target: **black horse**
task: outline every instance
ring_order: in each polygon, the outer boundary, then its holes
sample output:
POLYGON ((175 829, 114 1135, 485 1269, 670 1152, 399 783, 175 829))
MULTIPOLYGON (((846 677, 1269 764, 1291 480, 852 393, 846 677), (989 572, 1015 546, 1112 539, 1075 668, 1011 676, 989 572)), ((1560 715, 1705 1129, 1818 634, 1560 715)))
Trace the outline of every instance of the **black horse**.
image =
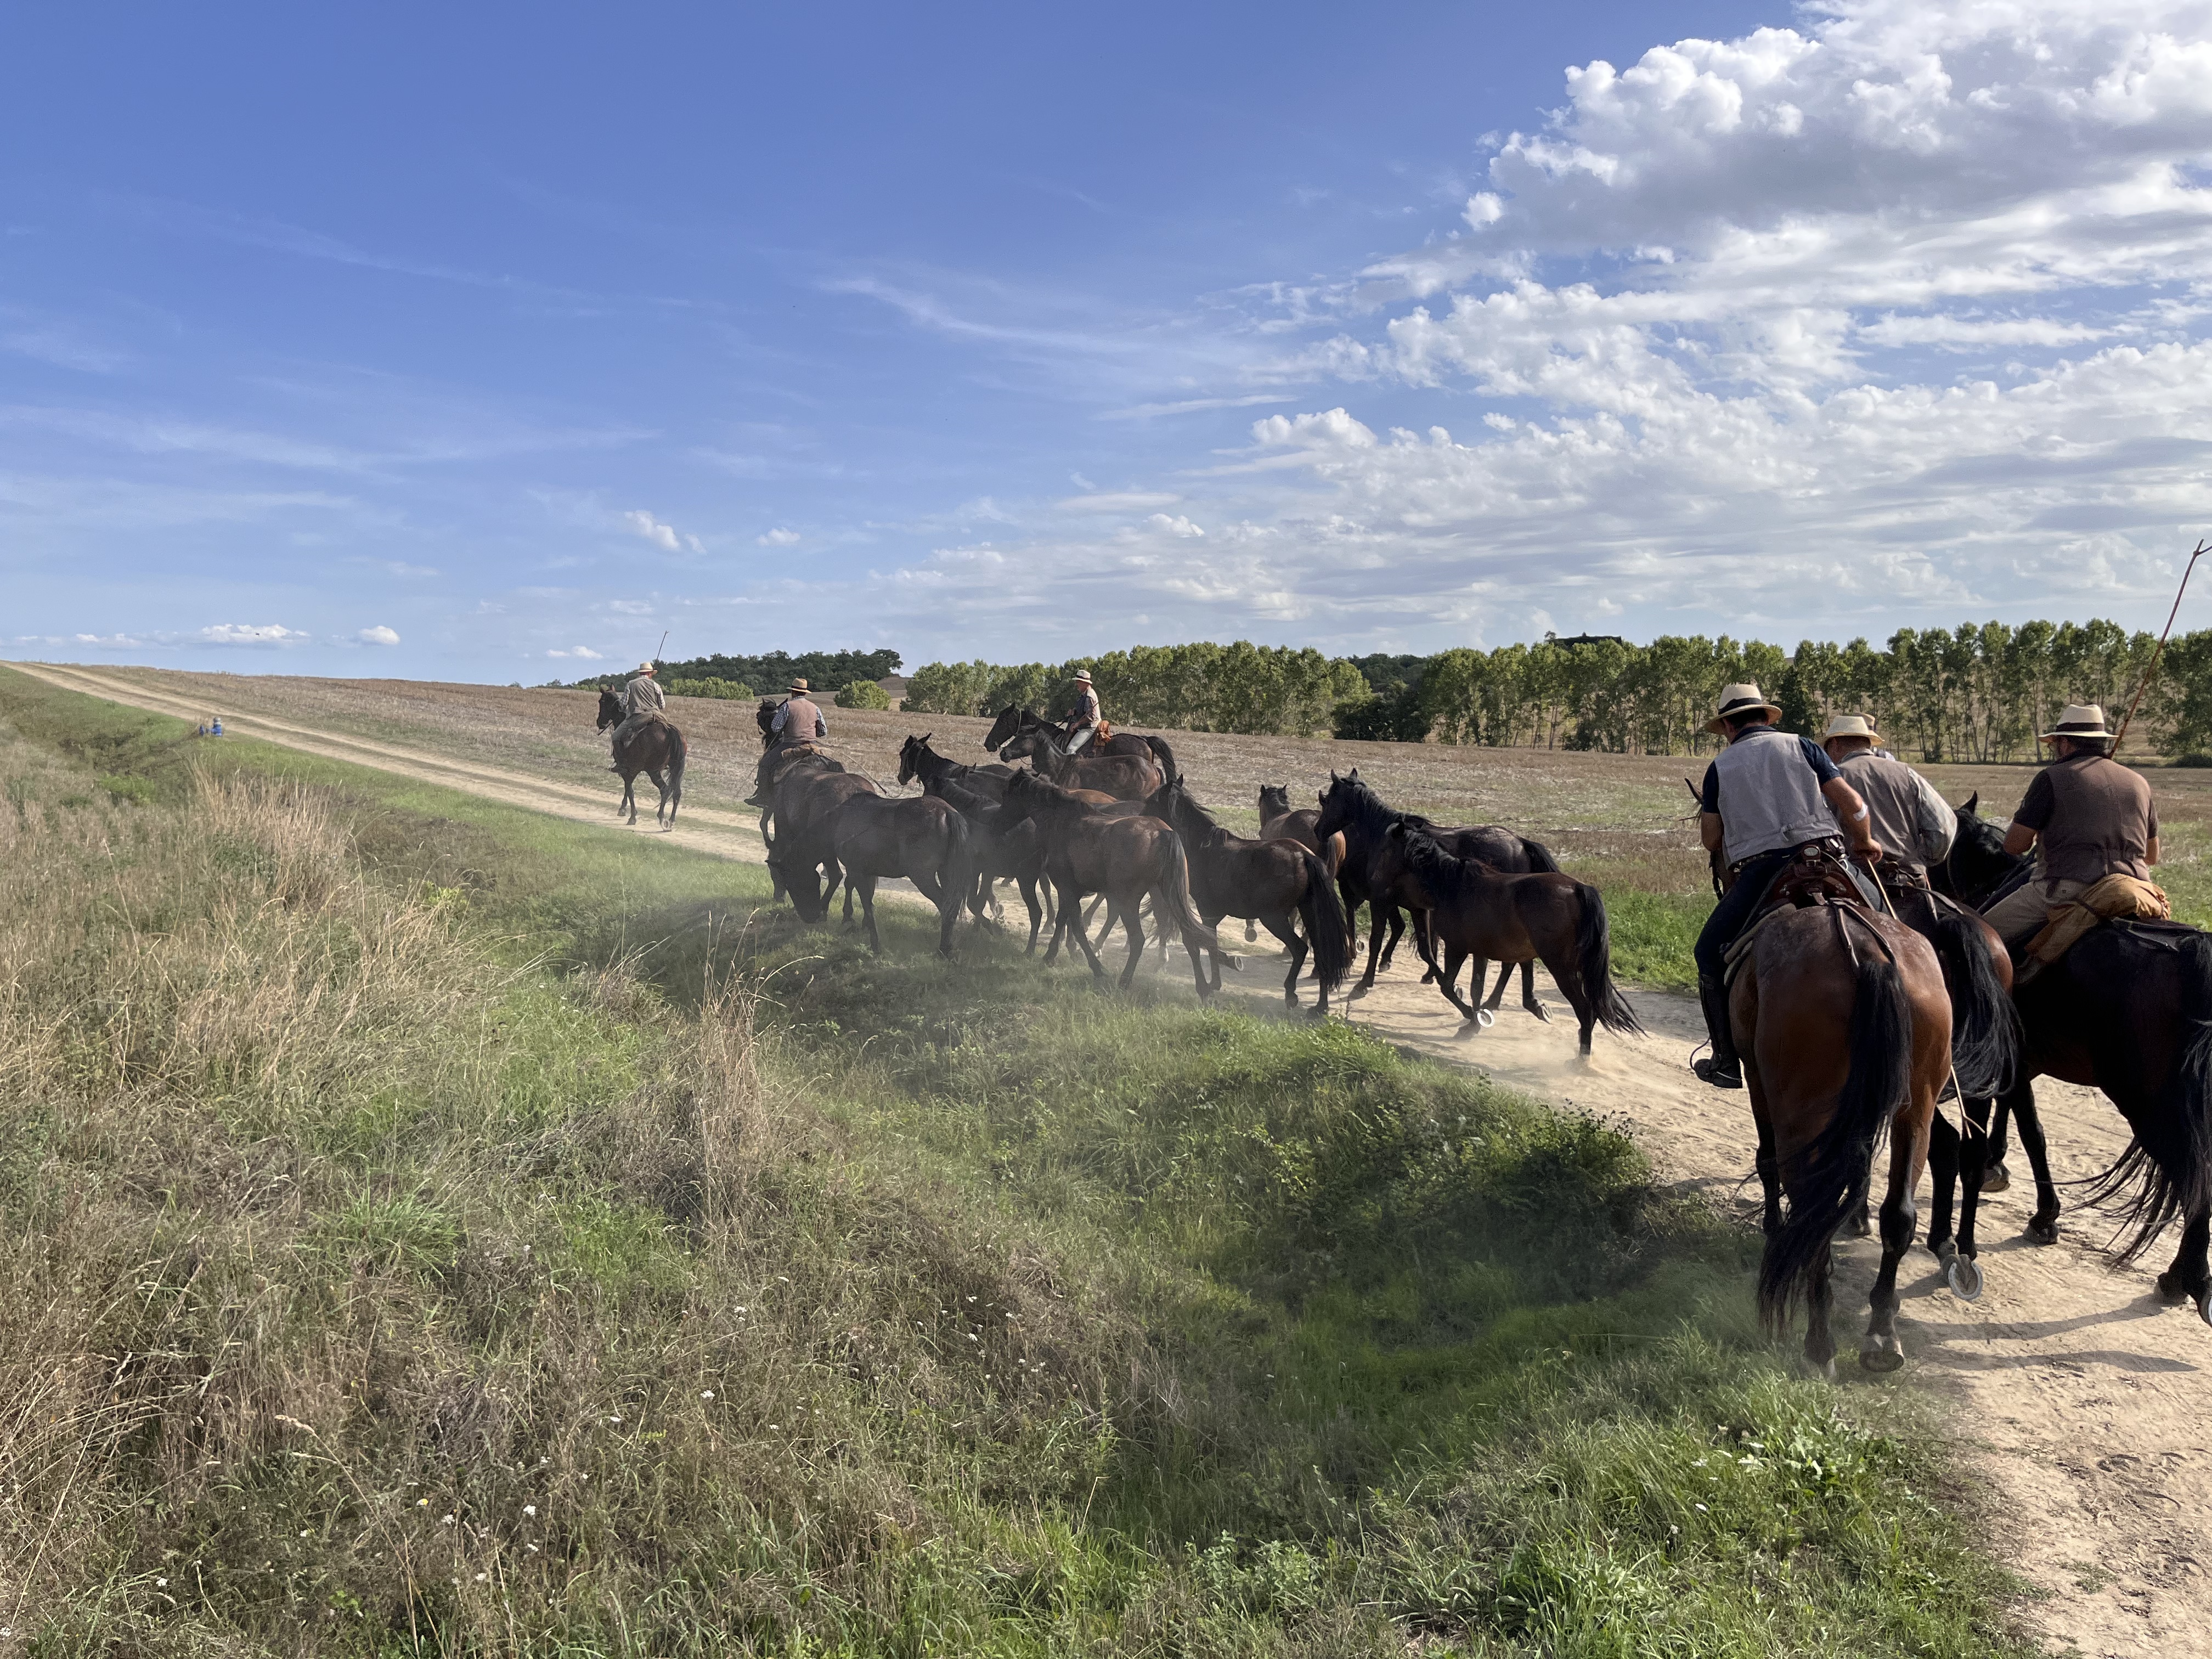
MULTIPOLYGON (((1474 859, 1504 874, 1560 873, 1560 866, 1547 848, 1498 825, 1455 829, 1435 825, 1427 817, 1394 810, 1362 781, 1356 768, 1342 778, 1332 770, 1330 787, 1320 794, 1321 811, 1314 831, 1322 843, 1341 833, 1345 849, 1335 874, 1349 927, 1362 902, 1369 903, 1370 921, 1367 962, 1362 979, 1348 997, 1358 998, 1370 990, 1377 971, 1389 966, 1405 927, 1404 915, 1373 878, 1372 871, 1383 852, 1383 837, 1396 823, 1427 831, 1454 857, 1474 859)), ((1428 970, 1425 983, 1438 972, 1429 943, 1425 913, 1415 912, 1415 946, 1428 970)), ((1542 1020, 1549 1016, 1534 992, 1534 961, 1521 963, 1523 1008, 1542 1020)), ((1515 964, 1503 963, 1496 988, 1484 1009, 1494 1013, 1515 964)), ((1481 986, 1471 987, 1472 998, 1480 999, 1481 986)))
MULTIPOLYGON (((2208 1265, 2208 1237, 2212 1237, 2212 935, 2179 924, 2113 921, 2093 929, 2061 959, 2014 991, 2027 1041, 2016 1082, 1998 1098, 2018 1124, 2034 1174, 2039 1204, 2027 1232, 2034 1243, 2055 1243, 2060 1206, 2034 1103, 2032 1079, 2041 1074, 2099 1089, 2117 1106, 2134 1133, 2129 1146, 2110 1169, 2090 1181, 2086 1203, 2113 1206, 2128 1235, 2117 1256, 2123 1265, 2145 1255, 2172 1220, 2183 1224, 2178 1253, 2156 1285, 2168 1300, 2188 1300, 2212 1324, 2212 1265, 2208 1265)), ((1954 848, 1930 880, 1966 903, 1985 903, 2025 878, 2029 862, 2002 852, 2003 830, 1978 815, 1978 795, 1960 810, 1954 848)), ((1967 1136, 1962 1150, 1958 1253, 1970 1258, 1986 1137, 1967 1136)), ((1967 1101, 1973 1121, 1990 1123, 1990 1101, 1967 1101)), ((1938 1190, 1938 1207, 1948 1207, 1948 1194, 1938 1190)))
MULTIPOLYGON (((1007 743, 1023 735, 1037 734, 1058 745, 1063 745, 1070 734, 1065 728, 1046 720, 1027 708, 1018 705, 1006 707, 998 714, 982 746, 994 755, 1007 743)), ((1165 778, 1177 775, 1174 753, 1165 739, 1156 735, 1118 732, 1104 740, 1091 743, 1082 753, 1086 759, 1115 757, 1152 757, 1157 759, 1165 778)))
MULTIPOLYGON (((683 781, 688 750, 680 729, 665 719, 647 725, 615 749, 613 769, 622 776, 625 787, 616 814, 628 811, 628 822, 634 826, 637 819, 634 779, 641 771, 650 777, 660 794, 655 817, 665 830, 672 829, 682 797, 683 781)), ((620 701, 615 691, 601 690, 596 729, 604 733, 626 718, 620 701)))
POLYGON ((933 732, 916 737, 910 735, 902 744, 897 782, 902 786, 920 781, 926 789, 932 781, 946 781, 995 803, 1003 801, 1006 785, 1017 769, 998 763, 972 768, 939 754, 929 746, 933 732))

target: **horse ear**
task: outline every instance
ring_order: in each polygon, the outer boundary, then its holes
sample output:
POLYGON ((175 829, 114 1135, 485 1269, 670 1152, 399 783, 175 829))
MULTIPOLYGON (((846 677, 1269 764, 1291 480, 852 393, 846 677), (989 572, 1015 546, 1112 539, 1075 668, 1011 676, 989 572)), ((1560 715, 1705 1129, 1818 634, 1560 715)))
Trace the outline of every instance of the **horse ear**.
POLYGON ((1978 789, 1959 810, 1968 817, 1978 817, 1978 789))
POLYGON ((1403 840, 1407 834, 1407 826, 1401 822, 1393 822, 1386 831, 1386 839, 1394 839, 1403 840))
POLYGON ((1333 785, 1340 781, 1337 773, 1334 769, 1332 769, 1330 775, 1332 784, 1333 785))
POLYGON ((1359 781, 1359 769, 1355 766, 1348 775, 1348 781, 1356 782, 1359 781))

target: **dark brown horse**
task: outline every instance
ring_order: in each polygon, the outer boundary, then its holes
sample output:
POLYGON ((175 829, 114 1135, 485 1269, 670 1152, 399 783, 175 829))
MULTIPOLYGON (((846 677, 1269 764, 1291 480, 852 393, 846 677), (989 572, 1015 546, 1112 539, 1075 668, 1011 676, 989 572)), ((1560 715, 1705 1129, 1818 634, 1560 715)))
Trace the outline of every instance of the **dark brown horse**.
MULTIPOLYGON (((1319 857, 1334 881, 1345 851, 1341 834, 1322 839, 1314 830, 1319 816, 1317 809, 1291 809, 1287 786, 1260 786, 1258 810, 1261 840, 1286 840, 1295 842, 1319 857)), ((1256 923, 1247 921, 1246 939, 1256 939, 1256 923)))
POLYGON ((1097 758, 1066 757, 1050 726, 1038 721, 1005 744, 1000 752, 1007 762, 1028 757, 1036 773, 1058 786, 1073 790, 1096 790, 1118 799, 1139 801, 1162 786, 1171 775, 1153 755, 1111 755, 1097 758))
POLYGON ((1578 1016, 1580 1052, 1589 1054, 1596 1025, 1622 1034, 1639 1033, 1642 1028, 1611 978, 1609 927, 1599 890, 1560 872, 1504 874, 1479 860, 1455 856, 1431 832, 1400 822, 1385 832, 1370 873, 1380 898, 1429 912, 1432 938, 1444 948, 1444 965, 1436 979, 1441 992, 1478 1031, 1488 1012, 1461 999, 1454 983, 1462 962, 1473 957, 1477 995, 1488 959, 1510 964, 1542 961, 1578 1016))
POLYGON ((1801 1297, 1808 1304, 1807 1361, 1833 1376, 1831 1262, 1834 1234, 1869 1201, 1875 1150, 1885 1132, 1890 1136, 1890 1173, 1880 1217, 1881 1257, 1859 1360, 1869 1370, 1893 1371, 1904 1360, 1895 1328, 1897 1268, 1917 1230, 1913 1192, 1927 1156, 1936 1097, 1950 1070, 1951 1006, 1936 956, 1926 940, 1892 919, 1868 912, 1840 872, 1754 922, 1730 990, 1730 1016, 1758 1132, 1757 1168, 1764 1188, 1766 1243, 1758 1279, 1758 1304, 1768 1328, 1779 1333, 1801 1297))
MULTIPOLYGON (((1024 707, 1009 706, 1000 712, 982 746, 994 754, 1011 739, 1040 731, 1056 746, 1064 748, 1070 732, 1045 720, 1024 707)), ((1175 775, 1176 759, 1166 740, 1155 735, 1119 732, 1103 740, 1096 740, 1084 750, 1085 757, 1128 757, 1156 758, 1167 775, 1175 775)))
MULTIPOLYGON (((851 798, 879 793, 872 781, 816 752, 788 755, 771 771, 767 814, 774 818, 777 830, 767 859, 777 893, 787 893, 802 916, 812 921, 823 913, 842 876, 836 854, 832 826, 836 810, 851 798)), ((848 916, 850 920, 851 895, 848 894, 848 916)))
MULTIPOLYGON (((1356 769, 1342 778, 1332 771, 1330 788, 1322 793, 1316 834, 1343 836, 1345 851, 1335 872, 1347 918, 1355 917, 1360 902, 1369 903, 1370 923, 1366 971, 1349 997, 1357 999, 1370 990, 1378 969, 1388 967, 1405 927, 1399 904, 1380 895, 1370 871, 1389 828, 1400 822, 1426 830, 1455 856, 1476 859, 1505 873, 1559 873, 1559 866, 1547 848, 1499 825, 1452 828, 1435 825, 1425 817, 1392 809, 1361 780, 1356 769), (1382 944, 1386 923, 1389 933, 1387 949, 1382 944)), ((1534 990, 1533 963, 1522 963, 1523 1006, 1540 1020, 1549 1018, 1534 990)), ((1425 918, 1415 912, 1416 945, 1431 975, 1437 970, 1426 942, 1425 918)), ((1494 1013, 1500 1002, 1511 966, 1505 964, 1486 1008, 1494 1013)), ((1472 997, 1480 998, 1481 986, 1471 987, 1472 997)))
MULTIPOLYGON (((1252 840, 1227 832, 1188 794, 1180 775, 1146 801, 1146 812, 1170 823, 1182 840, 1188 862, 1190 889, 1195 908, 1209 927, 1216 927, 1225 915, 1255 920, 1283 943, 1291 957, 1283 989, 1289 1006, 1298 1006, 1297 985, 1310 951, 1316 961, 1317 1015, 1326 1017, 1329 993, 1340 988, 1350 969, 1350 939, 1328 872, 1319 858, 1295 840, 1252 840)), ((1213 958, 1212 985, 1219 989, 1220 957, 1213 958)))
MULTIPOLYGON (((829 816, 828 832, 832 857, 843 873, 848 899, 857 891, 871 951, 883 954, 872 903, 878 883, 884 878, 906 878, 938 909, 940 923, 939 957, 951 957, 954 927, 974 882, 969 828, 963 817, 945 801, 929 797, 890 799, 872 793, 855 793, 844 798, 829 816)), ((811 915, 793 888, 794 902, 805 921, 818 921, 828 910, 828 893, 811 915)))
POLYGON ((993 890, 999 880, 1012 879, 1017 884, 1031 922, 1024 954, 1034 954, 1044 914, 1037 891, 1043 875, 1043 851, 1037 824, 1032 820, 1007 821, 1002 802, 989 799, 940 774, 922 778, 924 792, 951 805, 968 822, 974 884, 967 902, 978 926, 984 921, 987 901, 996 902, 993 890))
POLYGON ((1054 887, 1057 906, 1054 931, 1045 960, 1052 962, 1064 934, 1072 931, 1097 977, 1106 974, 1084 927, 1078 901, 1085 892, 1103 893, 1109 907, 1103 938, 1121 921, 1129 939, 1130 953, 1120 981, 1124 989, 1132 982, 1143 954, 1144 939, 1136 919, 1140 902, 1149 895, 1158 926, 1178 930, 1189 955, 1200 997, 1212 991, 1202 952, 1218 955, 1218 941, 1192 904, 1185 853, 1172 827, 1150 816, 1110 816, 1033 773, 1022 773, 1009 786, 1004 811, 1016 820, 1034 818, 1044 846, 1044 869, 1054 887))
POLYGON ((932 780, 944 780, 997 804, 1003 800, 1006 785, 1017 769, 1008 765, 994 763, 979 767, 967 766, 939 755, 930 747, 931 732, 916 737, 909 735, 902 744, 897 781, 902 787, 920 780, 926 788, 932 780))
MULTIPOLYGON (((679 728, 665 720, 651 722, 624 741, 613 754, 614 768, 624 781, 623 797, 615 811, 618 816, 627 810, 629 824, 635 824, 637 817, 634 779, 641 771, 650 777, 659 793, 655 821, 672 830, 680 805, 688 749, 679 728)), ((619 698, 612 690, 601 690, 596 729, 604 733, 625 718, 619 698)))

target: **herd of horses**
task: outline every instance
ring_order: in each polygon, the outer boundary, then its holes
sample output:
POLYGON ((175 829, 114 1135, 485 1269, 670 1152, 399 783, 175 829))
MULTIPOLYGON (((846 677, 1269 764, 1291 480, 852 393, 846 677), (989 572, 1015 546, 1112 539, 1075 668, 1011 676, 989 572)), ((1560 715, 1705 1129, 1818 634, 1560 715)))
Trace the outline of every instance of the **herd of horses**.
MULTIPOLYGON (((2212 935, 2171 923, 2107 921, 2051 966, 2015 988, 2008 952, 1977 912, 2028 878, 2032 862, 2004 853, 2002 828, 1979 817, 1978 796, 1961 807, 1954 847, 1925 886, 1885 883, 1879 908, 1838 866, 1808 858, 1784 874, 1734 953, 1729 1005, 1754 1120, 1766 1242, 1757 1287, 1762 1316, 1778 1330, 1805 1306, 1807 1363, 1832 1376, 1832 1245, 1840 1233, 1869 1231, 1875 1167, 1885 1141, 1889 1158, 1878 1213, 1881 1254, 1859 1359, 1877 1372, 1900 1365, 1896 1276, 1919 1227, 1914 1190, 1926 1169, 1936 1177, 1926 1241, 1963 1298, 1980 1294, 1976 1224, 1981 1194, 2002 1188, 2007 1126, 2017 1131, 2038 1194, 2026 1236, 2054 1243, 2061 1205, 2035 1103, 2033 1079, 2045 1075, 2101 1089, 2133 1131, 2128 1150, 2084 1198, 2121 1215, 2118 1261, 2134 1262, 2177 1220, 2180 1247, 2156 1287, 2212 1322, 2212 935), (1962 1122, 1954 1129, 1937 1105, 1955 1095, 1962 1122)), ((1260 790, 1258 837, 1232 834, 1192 794, 1164 738, 1120 732, 1071 757, 1057 728, 1018 708, 1001 712, 984 742, 994 761, 970 766, 935 751, 927 732, 902 745, 897 781, 922 793, 895 797, 815 745, 772 745, 762 702, 761 825, 775 890, 810 923, 826 918, 838 886, 879 952, 873 898, 882 879, 906 878, 938 909, 939 952, 950 957, 962 911, 983 923, 1002 881, 1014 884, 1028 912, 1030 953, 1049 920, 1048 965, 1069 939, 1103 980, 1099 948, 1119 926, 1128 941, 1123 988, 1141 963, 1148 915, 1163 951, 1180 939, 1201 998, 1219 989, 1223 965, 1241 968, 1216 931, 1230 917, 1269 930, 1290 954, 1283 994, 1292 1007, 1310 960, 1320 1016, 1353 972, 1358 907, 1370 910, 1364 970, 1346 1000, 1367 993, 1410 927, 1425 974, 1475 1031, 1491 1021, 1517 967, 1524 1009, 1547 1019, 1533 981, 1540 961, 1576 1012, 1583 1054, 1596 1027, 1632 1034, 1641 1028, 1612 979, 1608 921, 1597 889, 1564 872, 1542 845, 1499 826, 1449 828, 1392 807, 1354 771, 1331 778, 1314 808, 1292 809, 1285 786, 1260 790), (1095 945, 1088 925, 1103 905, 1106 921, 1095 945)), ((673 726, 652 726, 618 762, 632 823, 635 772, 653 776, 669 824, 680 801, 684 745, 673 726)), ((621 717, 603 696, 601 730, 621 717)))

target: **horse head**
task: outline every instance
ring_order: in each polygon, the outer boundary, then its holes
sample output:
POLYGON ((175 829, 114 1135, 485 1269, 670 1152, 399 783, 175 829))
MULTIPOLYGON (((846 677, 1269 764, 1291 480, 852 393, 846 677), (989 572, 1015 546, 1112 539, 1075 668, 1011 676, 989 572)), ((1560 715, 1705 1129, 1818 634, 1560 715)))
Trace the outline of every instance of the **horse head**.
POLYGON ((1997 823, 1979 816, 1978 792, 1957 813, 1953 846, 1940 868, 1948 878, 1954 897, 1970 904, 1984 898, 2029 860, 2004 852, 2005 831, 1997 823))
POLYGON ((1011 705, 1000 711, 983 742, 983 746, 987 751, 995 754, 1006 742, 1022 730, 1022 719, 1029 711, 1017 705, 1011 705))
POLYGON ((756 717, 763 748, 770 746, 775 741, 773 723, 778 704, 774 698, 762 698, 757 707, 756 717))
POLYGON ((928 743, 928 733, 918 738, 909 734, 901 746, 896 781, 902 786, 910 783, 918 774, 920 759, 928 743))
POLYGON ((1343 830, 1355 821, 1354 805, 1361 789, 1355 769, 1350 776, 1340 776, 1332 769, 1330 786, 1318 795, 1321 810, 1315 829, 1316 836, 1322 841, 1343 830))
POLYGON ((1263 824, 1286 815, 1290 811, 1288 786, 1259 786, 1259 817, 1263 824))
POLYGON ((602 689, 599 693, 599 698, 595 730, 605 732, 611 726, 620 723, 625 716, 619 698, 612 690, 602 689))

